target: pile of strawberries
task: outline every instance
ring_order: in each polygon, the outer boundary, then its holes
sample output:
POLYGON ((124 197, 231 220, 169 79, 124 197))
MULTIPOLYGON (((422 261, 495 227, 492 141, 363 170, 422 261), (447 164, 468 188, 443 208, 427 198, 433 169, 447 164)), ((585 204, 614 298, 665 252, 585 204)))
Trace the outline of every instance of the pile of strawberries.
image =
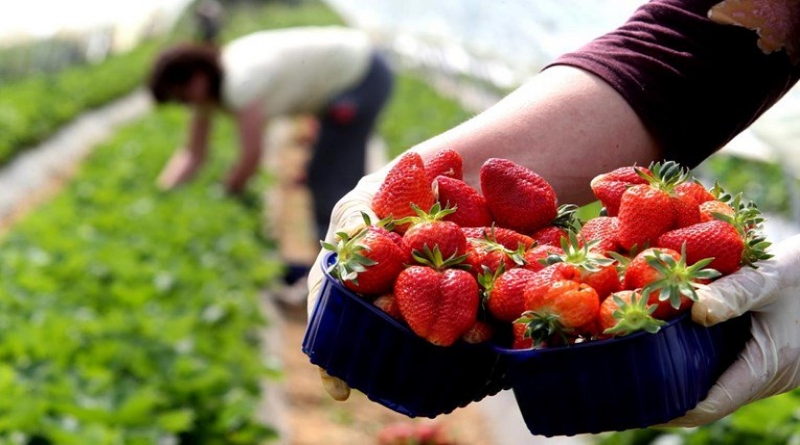
POLYGON ((338 254, 329 272, 351 290, 368 299, 391 316, 406 323, 414 333, 436 345, 448 346, 460 340, 475 343, 491 340, 516 348, 549 347, 625 335, 641 330, 655 332, 670 319, 688 310, 697 298, 696 290, 713 280, 770 257, 765 251, 769 244, 759 232, 763 219, 755 205, 725 193, 718 184, 709 190, 688 175, 688 171, 674 162, 655 163, 647 167, 627 166, 596 176, 589 185, 604 208, 600 215, 581 222, 576 215, 576 205, 560 205, 552 186, 536 173, 507 159, 490 158, 480 168, 480 191, 463 181, 462 159, 456 151, 445 150, 427 162, 412 151, 400 156, 373 199, 372 208, 381 221, 372 221, 365 215, 365 228, 354 234, 339 233, 337 244, 323 243, 323 247, 338 254))

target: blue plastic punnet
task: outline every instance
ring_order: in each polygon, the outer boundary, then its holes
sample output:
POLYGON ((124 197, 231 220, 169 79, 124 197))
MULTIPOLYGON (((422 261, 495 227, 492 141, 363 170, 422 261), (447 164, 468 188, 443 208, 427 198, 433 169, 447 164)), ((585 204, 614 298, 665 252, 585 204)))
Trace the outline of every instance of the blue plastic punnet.
MULTIPOLYGON (((417 336, 403 323, 392 318, 363 297, 346 288, 326 271, 320 296, 311 315, 303 341, 302 349, 312 363, 321 367, 329 374, 345 381, 349 386, 362 392, 370 399, 406 416, 433 418, 508 388, 502 377, 504 372, 500 353, 488 344, 469 344, 461 341, 447 347, 436 346, 417 336)), ((331 253, 324 262, 324 270, 335 261, 335 254, 331 253)))
POLYGON ((671 321, 655 334, 641 332, 618 338, 550 348, 519 350, 496 348, 507 363, 508 378, 526 426, 532 434, 548 436, 571 435, 641 428, 664 423, 683 415, 702 400, 721 373, 731 364, 750 336, 750 313, 708 328, 694 323, 687 312, 671 321))

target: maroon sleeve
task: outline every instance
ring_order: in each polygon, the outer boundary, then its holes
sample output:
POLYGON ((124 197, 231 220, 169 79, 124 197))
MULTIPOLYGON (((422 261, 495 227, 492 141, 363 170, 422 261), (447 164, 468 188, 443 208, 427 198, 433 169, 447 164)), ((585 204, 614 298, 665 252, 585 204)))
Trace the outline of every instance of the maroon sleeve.
POLYGON ((624 26, 594 40, 578 50, 561 56, 550 65, 570 65, 590 72, 605 80, 625 98, 664 149, 664 159, 671 159, 693 168, 743 130, 785 94, 798 79, 800 67, 792 64, 785 50, 766 54, 757 47, 758 34, 744 27, 719 24, 708 19, 708 10, 721 0, 653 0, 639 8, 624 26))

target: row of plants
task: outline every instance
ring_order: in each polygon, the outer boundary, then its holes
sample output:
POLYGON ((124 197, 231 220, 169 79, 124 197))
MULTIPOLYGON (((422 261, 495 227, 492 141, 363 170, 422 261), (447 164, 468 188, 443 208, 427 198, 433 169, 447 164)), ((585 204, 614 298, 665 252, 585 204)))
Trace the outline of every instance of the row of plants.
POLYGON ((279 375, 280 370, 264 362, 258 335, 267 322, 257 305, 260 292, 280 271, 281 264, 268 259, 273 246, 263 237, 259 200, 250 195, 236 200, 226 196, 218 182, 233 155, 235 136, 228 122, 219 123, 213 144, 221 148, 198 180, 175 192, 160 193, 154 185, 155 176, 183 135, 187 118, 181 111, 167 107, 121 130, 112 140, 98 147, 69 185, 59 195, 20 221, 5 235, 0 246, 0 400, 0 443, 53 444, 238 444, 261 443, 275 434, 270 427, 255 421, 262 379, 279 375))
POLYGON ((38 73, 19 80, 0 85, 0 164, 5 164, 19 152, 51 136, 57 129, 87 110, 104 104, 131 92, 142 84, 150 60, 155 53, 158 43, 151 41, 123 54, 114 55, 100 63, 72 66, 53 73, 38 73))
MULTIPOLYGON (((282 265, 271 258, 275 247, 263 236, 261 200, 256 191, 268 185, 262 176, 244 196, 233 199, 225 194, 218 181, 236 153, 236 138, 228 119, 220 119, 213 137, 214 155, 208 166, 193 183, 171 193, 161 193, 154 187, 155 177, 173 149, 181 143, 188 117, 185 109, 165 107, 121 130, 113 139, 96 148, 71 183, 52 200, 34 211, 5 233, 0 245, 0 388, 0 444, 258 444, 276 436, 272 427, 257 421, 263 378, 279 378, 281 369, 264 361, 260 331, 270 323, 258 308, 262 290, 280 273, 282 265)), ((127 54, 97 65, 70 68, 52 76, 40 76, 4 86, 0 93, 0 138, 4 161, 11 158, 18 149, 41 139, 84 110, 104 103, 139 86, 158 45, 151 42, 127 54)), ((262 10, 232 15, 233 22, 270 19, 262 10)), ((227 26, 226 33, 236 35, 235 26, 227 26)))

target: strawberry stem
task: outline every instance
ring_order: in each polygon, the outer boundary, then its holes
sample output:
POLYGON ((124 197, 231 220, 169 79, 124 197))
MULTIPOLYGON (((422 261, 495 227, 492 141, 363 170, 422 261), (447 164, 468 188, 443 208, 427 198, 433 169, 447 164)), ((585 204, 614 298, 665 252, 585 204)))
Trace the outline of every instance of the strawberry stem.
POLYGON ((657 333, 666 322, 652 317, 658 305, 647 305, 648 299, 636 293, 632 294, 630 302, 627 302, 615 293, 610 296, 619 307, 611 314, 617 322, 613 327, 605 329, 602 333, 622 336, 643 330, 650 333, 657 333))
POLYGON ((532 338, 534 347, 540 347, 548 343, 552 343, 552 340, 557 339, 566 344, 569 339, 567 330, 562 324, 558 315, 545 311, 524 311, 521 315, 514 323, 522 323, 526 325, 523 338, 532 338))
POLYGON ((642 294, 646 296, 659 290, 659 300, 664 301, 668 300, 673 308, 678 309, 681 304, 681 295, 695 301, 699 299, 695 289, 705 286, 698 281, 712 279, 721 276, 720 272, 710 268, 705 268, 714 258, 708 258, 697 261, 692 266, 687 266, 686 259, 686 243, 683 243, 681 250, 680 258, 677 262, 673 257, 657 249, 644 256, 648 264, 659 272, 662 277, 647 285, 642 289, 642 294))

